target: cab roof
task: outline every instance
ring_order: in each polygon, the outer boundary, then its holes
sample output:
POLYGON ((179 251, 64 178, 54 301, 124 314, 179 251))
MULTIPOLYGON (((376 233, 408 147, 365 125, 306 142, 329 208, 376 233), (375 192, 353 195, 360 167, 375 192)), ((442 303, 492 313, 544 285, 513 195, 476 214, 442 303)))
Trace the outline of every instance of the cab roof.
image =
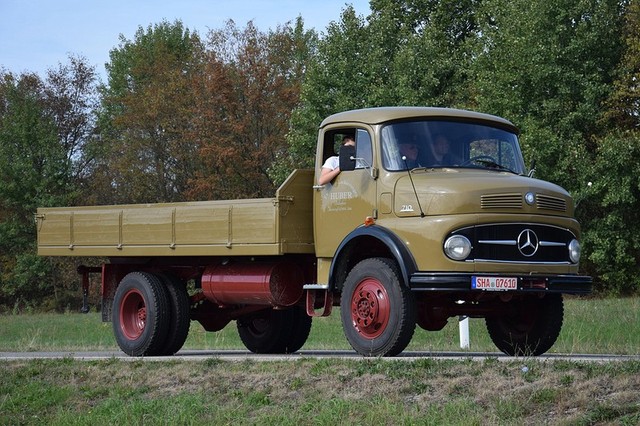
POLYGON ((514 124, 507 120, 497 116, 465 110, 446 108, 424 107, 410 107, 398 106, 396 107, 379 107, 353 110, 337 113, 330 116, 323 120, 320 126, 321 128, 331 124, 335 124, 345 122, 356 122, 374 125, 397 120, 418 118, 439 119, 451 119, 481 121, 492 123, 501 127, 505 127, 517 134, 518 130, 514 124))

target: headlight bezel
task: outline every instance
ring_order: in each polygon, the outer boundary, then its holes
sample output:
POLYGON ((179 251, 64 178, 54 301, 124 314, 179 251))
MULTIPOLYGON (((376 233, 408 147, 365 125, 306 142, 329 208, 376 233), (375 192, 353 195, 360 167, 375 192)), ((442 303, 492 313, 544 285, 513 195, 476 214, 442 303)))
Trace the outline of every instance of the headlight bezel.
POLYGON ((570 261, 575 264, 578 264, 580 259, 581 253, 581 247, 580 242, 576 239, 572 239, 568 245, 569 257, 570 261))
POLYGON ((443 250, 446 256, 450 259, 456 261, 463 261, 467 259, 471 253, 473 247, 471 242, 465 235, 456 234, 451 236, 446 239, 443 245, 443 250))

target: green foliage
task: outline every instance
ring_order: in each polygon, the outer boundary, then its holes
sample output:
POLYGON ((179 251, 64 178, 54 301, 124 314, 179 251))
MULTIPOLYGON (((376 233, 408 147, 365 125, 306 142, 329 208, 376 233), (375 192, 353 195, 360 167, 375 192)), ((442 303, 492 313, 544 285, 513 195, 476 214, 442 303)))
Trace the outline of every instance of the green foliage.
POLYGON ((640 245, 635 241, 638 234, 640 191, 638 160, 640 153, 640 95, 637 89, 637 83, 640 76, 640 3, 632 0, 626 9, 621 43, 623 51, 614 73, 615 77, 609 97, 604 104, 607 108, 603 111, 601 123, 608 131, 594 139, 596 147, 591 166, 585 168, 591 186, 577 193, 583 204, 578 213, 583 224, 585 251, 587 255, 586 267, 601 282, 600 291, 615 294, 631 294, 640 292, 640 281, 637 277, 640 258, 640 245))
POLYGON ((623 40, 624 52, 622 59, 617 68, 616 79, 613 85, 613 92, 607 103, 607 110, 604 117, 616 128, 637 131, 640 126, 640 92, 637 87, 640 80, 640 3, 636 0, 630 2, 625 15, 625 24, 622 36, 623 40))
POLYGON ((194 75, 198 75, 201 65, 202 45, 197 34, 189 32, 179 20, 172 24, 165 21, 145 29, 139 27, 132 42, 121 35, 120 46, 110 52, 110 62, 106 65, 109 85, 101 88, 102 102, 98 120, 100 138, 93 139, 85 154, 92 162, 92 203, 178 201, 183 199, 197 159, 197 149, 184 138, 189 129, 189 119, 194 96, 191 86, 194 75))
POLYGON ((619 1, 552 1, 546 0, 505 2, 497 0, 483 3, 482 15, 487 17, 482 23, 479 55, 473 66, 476 83, 477 107, 481 110, 509 118, 522 128, 524 153, 530 158, 535 157, 538 164, 538 175, 572 190, 581 179, 577 171, 584 169, 585 162, 593 153, 592 138, 603 130, 596 125, 602 112, 600 106, 610 91, 614 70, 620 56, 621 6, 619 1))
POLYGON ((52 110, 48 107, 45 92, 46 85, 35 75, 26 74, 17 78, 10 74, 2 74, 0 78, 0 154, 0 304, 9 304, 27 300, 36 304, 49 297, 53 286, 50 266, 46 260, 37 258, 34 253, 36 235, 33 216, 38 207, 70 204, 73 195, 72 174, 72 164, 63 145, 58 140, 58 131, 52 110))
POLYGON ((580 207, 583 218, 583 226, 589 231, 584 234, 584 247, 587 254, 588 267, 599 276, 604 285, 600 290, 615 294, 632 294, 640 290, 640 278, 637 273, 637 268, 640 261, 640 244, 634 236, 640 234, 640 211, 638 207, 640 200, 640 134, 611 135, 599 140, 598 150, 595 162, 589 170, 593 180, 583 193, 580 207))

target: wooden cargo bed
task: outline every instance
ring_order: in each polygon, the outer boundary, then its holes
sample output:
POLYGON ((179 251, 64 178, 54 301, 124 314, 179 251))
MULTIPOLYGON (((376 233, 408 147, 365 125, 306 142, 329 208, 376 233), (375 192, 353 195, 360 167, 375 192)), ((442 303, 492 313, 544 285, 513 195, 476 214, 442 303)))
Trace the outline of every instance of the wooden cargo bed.
POLYGON ((288 253, 314 253, 312 197, 313 170, 296 170, 279 188, 274 198, 156 204, 55 208, 39 208, 36 215, 38 238, 38 254, 48 256, 94 256, 117 257, 156 256, 213 256, 278 255, 288 253))

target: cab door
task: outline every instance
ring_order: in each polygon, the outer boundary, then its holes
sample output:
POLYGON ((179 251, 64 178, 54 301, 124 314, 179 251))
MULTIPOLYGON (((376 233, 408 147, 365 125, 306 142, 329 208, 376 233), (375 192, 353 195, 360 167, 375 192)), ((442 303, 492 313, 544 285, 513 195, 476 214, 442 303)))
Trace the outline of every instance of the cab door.
POLYGON ((375 217, 377 213, 376 173, 373 167, 373 157, 372 140, 370 132, 365 129, 353 127, 325 130, 322 151, 318 153, 318 163, 316 169, 316 184, 323 162, 331 155, 337 154, 335 144, 346 134, 355 135, 356 147, 356 162, 355 169, 350 171, 343 171, 331 182, 326 185, 314 185, 314 230, 316 254, 318 258, 331 258, 342 241, 348 234, 364 222, 367 217, 375 217))

